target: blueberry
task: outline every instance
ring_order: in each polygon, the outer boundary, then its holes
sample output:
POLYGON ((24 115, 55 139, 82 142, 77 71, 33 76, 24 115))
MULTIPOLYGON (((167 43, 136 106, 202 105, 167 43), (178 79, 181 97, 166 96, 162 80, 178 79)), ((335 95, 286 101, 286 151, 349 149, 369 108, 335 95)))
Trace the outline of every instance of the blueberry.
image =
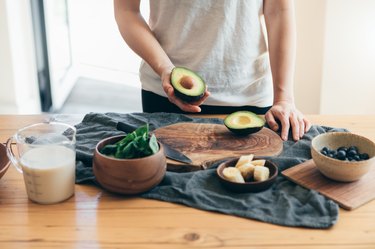
POLYGON ((331 150, 330 153, 331 155, 332 153, 333 157, 336 157, 338 153, 336 150, 331 150))
POLYGON ((323 152, 323 151, 328 152, 330 150, 326 147, 324 147, 320 150, 323 152))
POLYGON ((355 146, 350 146, 348 149, 349 151, 352 150, 356 151, 358 154, 358 148, 355 146))
POLYGON ((362 153, 364 154, 360 154, 359 157, 363 160, 368 160, 369 159, 369 155, 366 153, 362 153))
POLYGON ((348 149, 346 148, 348 147, 342 146, 338 148, 337 151, 345 151, 345 153, 348 149))
POLYGON ((351 146, 345 147, 347 146, 341 146, 335 150, 325 146, 320 151, 322 155, 332 158, 340 160, 357 161, 365 160, 369 159, 369 155, 366 153, 360 154, 357 146, 351 146))
POLYGON ((339 150, 337 153, 337 159, 342 160, 346 160, 346 152, 343 150, 339 150))
POLYGON ((358 154, 356 150, 351 149, 349 150, 348 150, 347 154, 348 158, 349 156, 352 157, 353 157, 358 154))

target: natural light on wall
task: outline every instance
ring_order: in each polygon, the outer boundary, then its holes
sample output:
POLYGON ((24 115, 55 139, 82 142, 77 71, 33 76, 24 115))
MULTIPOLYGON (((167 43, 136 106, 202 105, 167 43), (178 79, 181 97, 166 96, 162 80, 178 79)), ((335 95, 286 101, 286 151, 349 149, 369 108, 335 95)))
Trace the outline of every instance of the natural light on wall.
POLYGON ((364 0, 360 1, 350 0, 327 0, 326 23, 323 74, 321 93, 321 107, 320 112, 324 114, 375 114, 375 97, 375 14, 375 1, 371 0, 364 0))
MULTIPOLYGON (((139 65, 141 60, 123 41, 119 32, 114 18, 113 1, 103 0, 69 0, 71 29, 73 49, 73 55, 76 63, 84 77, 95 78, 99 80, 114 82, 120 82, 123 84, 128 84, 139 85, 138 72, 139 65), (86 6, 90 6, 89 10, 86 6)), ((141 10, 146 20, 149 14, 148 5, 148 0, 141 0, 141 10)))

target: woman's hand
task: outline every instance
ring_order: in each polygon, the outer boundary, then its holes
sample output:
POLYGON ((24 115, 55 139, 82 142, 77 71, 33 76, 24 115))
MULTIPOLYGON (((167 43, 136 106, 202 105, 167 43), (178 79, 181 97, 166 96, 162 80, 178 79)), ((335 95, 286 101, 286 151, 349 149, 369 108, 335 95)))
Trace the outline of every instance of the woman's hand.
POLYGON ((174 93, 174 89, 170 81, 171 72, 173 68, 163 72, 161 75, 162 85, 164 90, 168 97, 169 101, 177 106, 182 110, 186 112, 196 113, 197 112, 201 112, 201 108, 199 107, 210 95, 206 88, 206 90, 204 96, 198 101, 190 103, 185 102, 176 97, 174 93))
POLYGON ((310 128, 310 123, 294 105, 293 89, 293 84, 295 63, 296 33, 294 8, 294 4, 293 0, 264 0, 264 14, 267 31, 269 46, 269 51, 274 91, 274 102, 272 108, 267 112, 265 117, 272 130, 276 131, 280 129, 279 125, 281 125, 281 137, 284 141, 288 139, 288 134, 290 127, 292 130, 292 136, 295 141, 299 140, 310 128))
POLYGON ((275 102, 271 108, 265 115, 266 120, 268 124, 272 130, 277 131, 280 129, 278 122, 277 124, 277 119, 281 125, 281 137, 285 142, 288 138, 288 134, 290 127, 292 131, 292 136, 295 141, 297 141, 310 129, 311 125, 310 123, 304 116, 295 106, 295 105, 289 102, 285 101, 275 102))

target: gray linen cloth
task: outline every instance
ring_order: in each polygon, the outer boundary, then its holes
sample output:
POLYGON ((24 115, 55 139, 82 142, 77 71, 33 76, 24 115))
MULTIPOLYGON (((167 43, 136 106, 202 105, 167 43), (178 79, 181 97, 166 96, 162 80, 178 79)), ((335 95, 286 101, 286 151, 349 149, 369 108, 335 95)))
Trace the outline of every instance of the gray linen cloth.
MULTIPOLYGON (((150 191, 139 195, 141 197, 183 204, 195 208, 223 213, 262 221, 285 226, 296 226, 316 228, 329 228, 338 221, 338 205, 315 191, 303 188, 289 181, 280 174, 270 189, 257 193, 237 193, 229 192, 220 185, 215 169, 219 163, 206 170, 185 173, 167 172, 162 182, 150 191)), ((164 126, 180 122, 213 123, 222 124, 223 120, 215 118, 195 118, 180 114, 162 113, 134 113, 130 114, 108 113, 104 114, 98 113, 88 113, 80 124, 76 125, 77 131, 77 146, 76 183, 82 183, 95 182, 95 177, 92 170, 92 164, 93 152, 97 143, 102 139, 110 136, 124 134, 124 132, 116 130, 117 122, 124 122, 134 129, 148 122, 151 130, 164 126)), ((310 146, 312 138, 319 134, 334 131, 342 131, 344 130, 321 126, 313 126, 303 138, 297 142, 292 141, 291 136, 283 145, 283 151, 281 155, 267 158, 278 166, 279 172, 305 161, 311 159, 310 146)))

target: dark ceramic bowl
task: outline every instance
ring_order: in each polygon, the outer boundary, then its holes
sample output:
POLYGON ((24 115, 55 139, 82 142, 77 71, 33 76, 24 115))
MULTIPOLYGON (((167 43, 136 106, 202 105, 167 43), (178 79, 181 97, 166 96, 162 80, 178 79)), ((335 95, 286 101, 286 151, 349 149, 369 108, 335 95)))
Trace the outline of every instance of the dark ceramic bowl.
MULTIPOLYGON (((229 167, 234 167, 239 158, 230 159, 220 164, 217 169, 217 174, 222 185, 227 189, 231 191, 240 193, 253 192, 260 192, 265 190, 269 188, 275 181, 278 174, 278 169, 276 165, 270 161, 266 160, 264 168, 265 167, 269 168, 270 174, 268 179, 264 181, 260 181, 258 182, 254 181, 242 183, 238 183, 227 180, 224 176, 223 173, 224 168, 229 167)), ((254 160, 261 159, 259 158, 255 158, 254 160)))
POLYGON ((10 161, 8 157, 7 158, 6 147, 2 144, 0 142, 0 179, 1 179, 8 169, 10 164, 10 161))
POLYGON ((100 141, 97 145, 94 153, 93 164, 93 171, 97 181, 103 188, 111 192, 122 194, 136 194, 148 191, 157 185, 161 182, 166 172, 166 159, 162 145, 159 142, 159 151, 156 153, 147 157, 130 159, 119 159, 104 155, 98 151, 107 144, 113 144, 125 137, 122 135, 119 136, 110 137, 100 141))

